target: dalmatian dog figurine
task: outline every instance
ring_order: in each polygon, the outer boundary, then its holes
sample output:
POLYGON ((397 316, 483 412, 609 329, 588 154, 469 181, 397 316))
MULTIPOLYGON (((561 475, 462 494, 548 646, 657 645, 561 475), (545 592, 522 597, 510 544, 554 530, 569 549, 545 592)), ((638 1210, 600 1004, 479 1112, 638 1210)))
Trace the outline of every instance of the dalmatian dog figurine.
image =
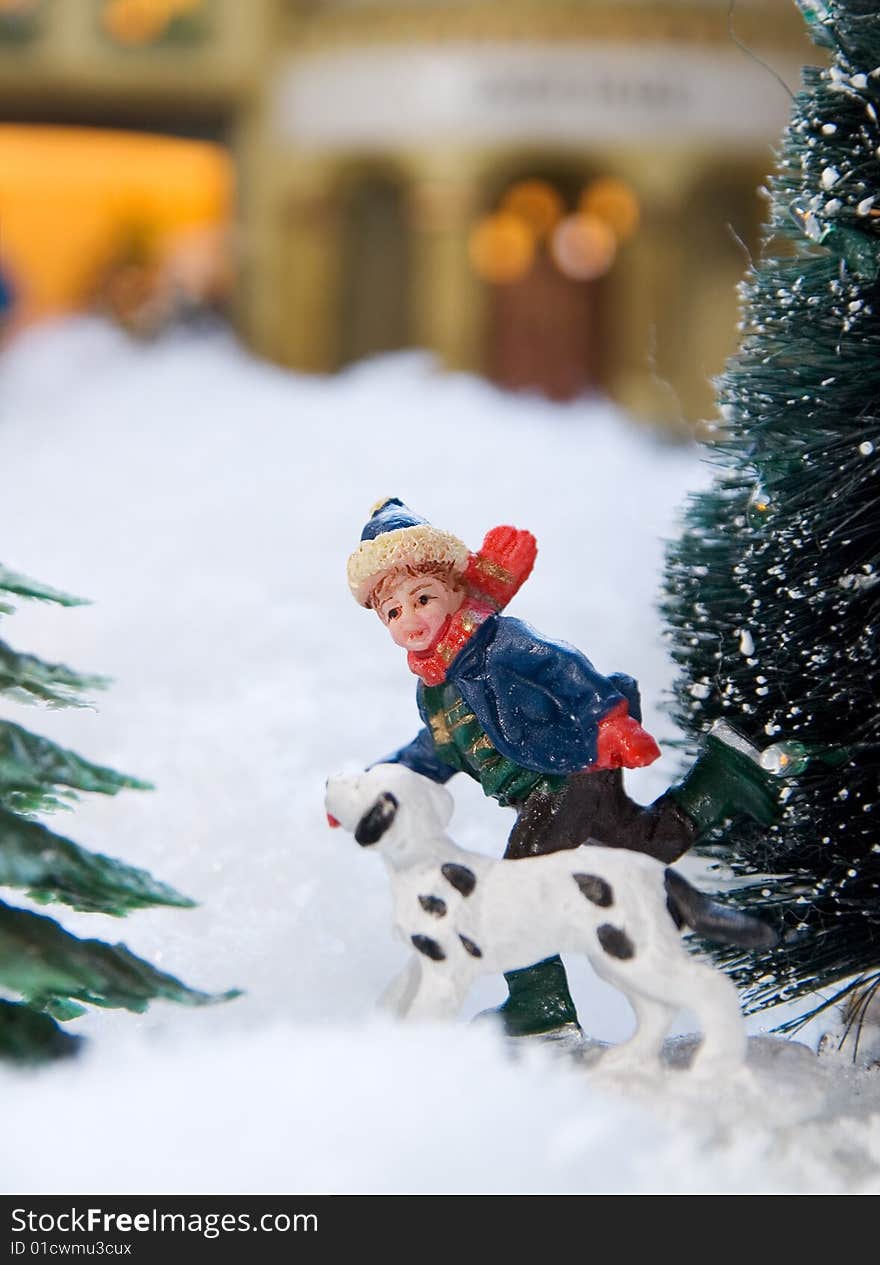
POLYGON ((345 827, 362 847, 375 847, 390 870, 395 931, 414 950, 411 960, 381 998, 381 1007, 406 1020, 450 1019, 457 1014, 476 975, 521 969, 560 952, 584 952, 598 975, 627 995, 638 1021, 633 1038, 603 1054, 602 1064, 633 1067, 659 1057, 665 1037, 676 1014, 686 1008, 697 1015, 704 1037, 691 1067, 706 1071, 734 1071, 745 1060, 746 1038, 736 989, 725 975, 691 956, 680 940, 683 924, 710 938, 751 948, 773 946, 777 935, 764 923, 711 901, 675 871, 643 853, 586 844, 575 849, 517 860, 499 860, 458 847, 446 833, 454 800, 443 787, 399 764, 379 764, 363 773, 330 777, 325 800, 329 823, 345 827))

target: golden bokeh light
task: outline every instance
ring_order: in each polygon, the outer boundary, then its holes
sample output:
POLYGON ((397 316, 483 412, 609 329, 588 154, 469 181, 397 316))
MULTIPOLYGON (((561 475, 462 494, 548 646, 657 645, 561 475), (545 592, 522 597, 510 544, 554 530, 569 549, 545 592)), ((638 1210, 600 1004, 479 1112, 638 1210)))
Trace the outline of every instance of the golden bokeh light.
POLYGON ((529 225, 534 235, 540 239, 546 237, 562 217, 565 210, 562 198, 555 188, 547 182, 539 179, 527 179, 516 183, 508 189, 501 201, 501 209, 515 215, 529 225))
POLYGON ((630 239, 638 229, 640 218, 639 202, 633 190, 625 181, 612 177, 602 177, 593 181, 582 193, 579 204, 579 209, 604 221, 613 231, 620 243, 630 239))
POLYGON ((469 258, 475 273, 485 281, 495 284, 511 283, 523 277, 531 267, 535 251, 535 236, 529 224, 518 216, 506 211, 500 211, 484 217, 475 225, 470 234, 468 245, 469 258))
POLYGON ((617 240, 614 232, 604 220, 594 215, 580 211, 565 218, 556 226, 551 241, 551 252, 555 263, 563 274, 573 280, 580 281, 594 280, 605 274, 613 264, 617 247, 617 240))
POLYGON ((101 20, 105 31, 116 41, 122 44, 137 45, 151 42, 163 33, 172 15, 172 6, 169 0, 107 0, 102 11, 101 20))

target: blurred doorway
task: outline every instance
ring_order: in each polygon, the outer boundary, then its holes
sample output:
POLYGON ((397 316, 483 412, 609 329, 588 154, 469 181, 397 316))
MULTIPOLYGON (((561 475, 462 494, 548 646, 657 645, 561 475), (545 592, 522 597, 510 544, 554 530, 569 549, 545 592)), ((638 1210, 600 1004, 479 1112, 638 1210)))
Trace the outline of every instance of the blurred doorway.
POLYGON ((339 359, 342 366, 369 356, 404 348, 411 343, 409 230, 404 186, 398 180, 383 174, 370 174, 357 179, 344 202, 341 261, 342 275, 340 301, 339 359))
POLYGON ((535 389, 556 400, 568 400, 590 389, 601 389, 604 358, 602 353, 603 323, 602 315, 604 286, 602 281, 575 281, 562 274, 546 253, 540 253, 525 278, 508 285, 493 287, 490 303, 488 345, 488 374, 498 385, 511 390, 535 389))
POLYGON ((568 400, 590 390, 606 390, 610 379, 609 278, 620 245, 636 231, 639 210, 632 190, 623 182, 607 176, 587 177, 581 169, 518 176, 504 183, 490 210, 474 225, 469 242, 471 267, 487 284, 486 366, 489 376, 502 387, 515 390, 534 389, 556 400, 568 400))

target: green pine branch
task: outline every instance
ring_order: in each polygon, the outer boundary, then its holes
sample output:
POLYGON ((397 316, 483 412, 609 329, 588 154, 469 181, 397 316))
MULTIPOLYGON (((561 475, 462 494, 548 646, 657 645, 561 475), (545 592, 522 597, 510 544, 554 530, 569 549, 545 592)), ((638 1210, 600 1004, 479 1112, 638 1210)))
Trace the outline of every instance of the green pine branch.
POLYGON ((132 953, 122 944, 110 945, 96 939, 81 940, 67 932, 50 918, 0 903, 0 987, 15 994, 34 1008, 67 1017, 71 1014, 70 1002, 143 1012, 151 1001, 161 999, 191 1006, 199 1006, 231 999, 239 995, 238 990, 210 994, 190 988, 174 977, 158 970, 132 953))
POLYGON ((0 1000, 0 1057, 19 1063, 30 1064, 40 1064, 76 1053, 82 1044, 82 1038, 69 1034, 48 1014, 35 1010, 26 1004, 0 1000))
POLYGON ((95 764, 62 747, 15 724, 0 720, 0 804, 21 812, 45 811, 59 805, 54 795, 58 787, 72 788, 70 798, 76 798, 75 791, 83 791, 114 795, 121 789, 153 789, 150 783, 121 774, 109 768, 95 764))
MULTIPOLYGON (((195 903, 146 871, 87 850, 33 819, 33 815, 64 806, 82 791, 114 795, 122 788, 150 789, 150 784, 94 763, 14 723, 0 720, 0 887, 22 888, 31 899, 43 903, 61 901, 78 910, 119 916, 152 905, 190 907, 195 903)), ((188 1005, 202 1005, 237 997, 237 989, 214 995, 195 990, 132 954, 124 945, 77 939, 52 919, 0 903, 0 990, 20 1000, 0 1000, 0 1057, 20 1062, 42 1062, 74 1052, 81 1043, 56 1022, 76 1018, 90 1005, 141 1011, 158 997, 188 1005)), ((0 693, 18 700, 60 706, 84 706, 83 692, 106 686, 108 680, 18 652, 0 641, 0 693)), ((81 600, 0 566, 0 592, 70 606, 81 604, 81 600)), ((0 614, 11 612, 12 604, 0 601, 0 614)))
POLYGON ((82 674, 64 665, 47 663, 35 656, 17 652, 4 642, 0 641, 0 693, 6 693, 18 701, 39 701, 55 706, 84 706, 88 704, 81 696, 84 691, 106 687, 109 681, 103 676, 82 674))
POLYGON ((90 852, 39 823, 17 815, 0 806, 0 885, 25 889, 30 897, 42 903, 63 902, 78 910, 122 916, 132 910, 155 906, 190 908, 196 904, 170 886, 155 879, 146 871, 106 856, 90 852))
POLYGON ((11 570, 0 563, 0 589, 18 596, 52 602, 67 607, 90 604, 88 600, 71 595, 11 570))

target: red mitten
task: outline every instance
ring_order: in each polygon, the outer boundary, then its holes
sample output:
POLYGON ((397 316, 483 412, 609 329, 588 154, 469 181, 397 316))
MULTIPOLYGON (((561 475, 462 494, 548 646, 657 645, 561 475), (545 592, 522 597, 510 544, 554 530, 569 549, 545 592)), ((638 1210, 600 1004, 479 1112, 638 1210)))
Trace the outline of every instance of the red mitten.
POLYGON ((509 526, 498 526, 488 532, 479 551, 470 555, 464 577, 471 592, 489 599, 499 610, 509 602, 529 576, 533 568, 537 551, 536 540, 532 533, 509 526))
POLYGON ((623 700, 599 721, 597 743, 597 753, 595 761, 588 767, 590 771, 622 767, 629 768, 641 767, 650 764, 660 756, 661 752, 655 740, 636 720, 629 716, 627 702, 623 700))

